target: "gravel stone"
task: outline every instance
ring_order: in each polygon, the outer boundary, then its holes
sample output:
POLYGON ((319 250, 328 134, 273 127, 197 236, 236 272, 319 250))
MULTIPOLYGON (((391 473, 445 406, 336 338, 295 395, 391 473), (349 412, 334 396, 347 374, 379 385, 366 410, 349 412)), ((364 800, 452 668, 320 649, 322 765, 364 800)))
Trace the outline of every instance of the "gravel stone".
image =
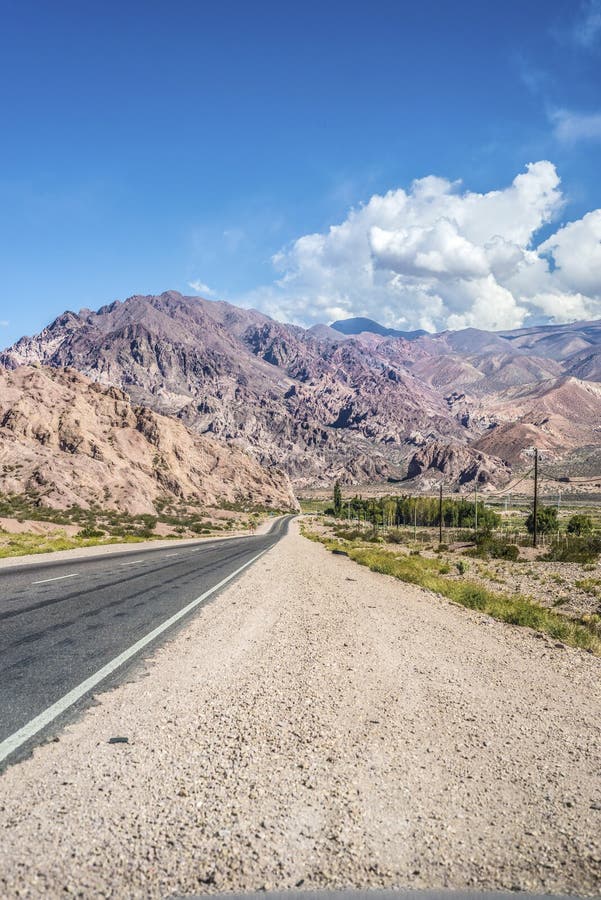
POLYGON ((597 895, 601 892, 601 831, 597 810, 601 801, 601 660, 567 647, 560 653, 527 630, 492 622, 418 588, 373 573, 300 537, 296 523, 289 534, 155 654, 145 674, 97 697, 98 703, 63 731, 58 742, 47 743, 1 777, 0 895, 7 898, 62 896, 149 898, 222 891, 399 887, 510 890, 597 895), (129 735, 128 744, 109 745, 111 735, 129 735))

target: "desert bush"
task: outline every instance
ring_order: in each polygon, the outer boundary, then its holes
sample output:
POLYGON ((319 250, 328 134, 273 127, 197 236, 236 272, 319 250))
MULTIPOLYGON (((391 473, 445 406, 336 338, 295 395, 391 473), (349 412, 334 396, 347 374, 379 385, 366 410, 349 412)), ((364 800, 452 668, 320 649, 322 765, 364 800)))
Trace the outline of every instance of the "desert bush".
POLYGON ((503 559, 511 561, 517 561, 519 558, 519 548, 514 544, 501 541, 496 541, 492 543, 491 550, 491 557, 497 559, 503 559))
POLYGON ((476 558, 486 559, 490 558, 517 561, 519 558, 519 548, 515 545, 503 539, 495 538, 488 534, 480 534, 477 539, 475 547, 467 551, 466 555, 476 558))
POLYGON ((569 520, 567 524, 567 533, 582 536, 590 535, 593 530, 593 525, 591 517, 585 514, 574 514, 569 520))
POLYGON ((587 578, 583 579, 575 580, 574 585, 577 588, 585 592, 594 596, 599 596, 601 584, 601 580, 593 578, 587 578))
POLYGON ((351 541, 363 538, 365 536, 365 532, 357 528, 351 528, 343 526, 335 526, 333 529, 333 533, 339 538, 351 541))
POLYGON ((105 532, 92 526, 86 526, 77 533, 77 537, 84 538, 98 538, 103 536, 105 532))
POLYGON ((190 526, 191 531, 197 534, 201 534, 210 533, 211 529, 206 525, 200 522, 193 522, 190 526))
POLYGON ((567 543, 561 541, 554 541, 546 553, 539 558, 546 561, 573 562, 584 564, 590 564, 597 561, 601 552, 601 538, 596 536, 591 535, 586 537, 573 537, 569 539, 567 543))

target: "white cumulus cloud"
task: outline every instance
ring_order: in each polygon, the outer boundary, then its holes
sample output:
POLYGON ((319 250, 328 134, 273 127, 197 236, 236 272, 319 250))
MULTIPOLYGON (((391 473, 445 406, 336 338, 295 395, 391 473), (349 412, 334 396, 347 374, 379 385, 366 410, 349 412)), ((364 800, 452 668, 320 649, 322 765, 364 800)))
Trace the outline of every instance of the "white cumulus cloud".
POLYGON ((601 209, 559 228, 553 235, 537 245, 538 230, 556 219, 564 204, 558 173, 552 163, 545 160, 529 164, 507 187, 482 194, 463 189, 460 183, 433 176, 414 181, 408 190, 398 189, 372 196, 367 203, 352 209, 342 223, 330 227, 326 232, 303 235, 272 257, 278 277, 272 285, 257 289, 244 298, 245 305, 253 305, 282 320, 308 324, 355 316, 368 316, 390 326, 435 330, 470 326, 491 329, 519 327, 531 316, 558 321, 601 315, 601 209))
POLYGON ((570 223, 559 229, 555 234, 540 245, 539 252, 551 254, 555 265, 553 278, 564 290, 578 291, 597 300, 601 300, 601 210, 596 210, 587 214, 581 219, 570 223))

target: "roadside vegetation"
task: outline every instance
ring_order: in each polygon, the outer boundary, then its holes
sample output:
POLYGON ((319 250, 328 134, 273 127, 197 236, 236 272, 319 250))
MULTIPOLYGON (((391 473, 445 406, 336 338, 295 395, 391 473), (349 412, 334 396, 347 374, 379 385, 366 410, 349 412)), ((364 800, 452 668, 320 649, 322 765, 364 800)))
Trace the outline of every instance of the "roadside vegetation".
POLYGON ((174 503, 170 498, 157 501, 155 514, 130 514, 116 509, 104 509, 97 505, 87 508, 76 506, 60 509, 44 506, 41 496, 32 491, 26 494, 0 494, 0 519, 8 520, 4 529, 0 520, 0 558, 99 545, 162 539, 190 538, 231 533, 253 531, 270 511, 260 507, 229 503, 216 508, 202 508, 186 503, 174 503))
POLYGON ((525 508, 519 527, 507 528, 506 517, 479 500, 477 506, 465 498, 445 498, 442 504, 442 529, 440 521, 441 503, 438 497, 343 498, 337 485, 333 502, 321 509, 312 509, 312 525, 303 527, 304 536, 321 542, 332 552, 347 555, 350 559, 373 570, 422 587, 461 605, 507 623, 533 628, 563 643, 601 655, 601 533, 594 518, 586 512, 563 510, 561 521, 556 506, 540 505, 536 513, 540 546, 532 548, 533 512, 525 508))
POLYGON ((459 561, 453 569, 447 560, 426 558, 417 551, 407 554, 399 554, 375 547, 367 547, 358 539, 340 541, 312 531, 304 530, 305 537, 323 543, 330 551, 344 554, 354 561, 372 570, 430 590, 472 610, 476 610, 506 623, 533 628, 569 645, 590 651, 601 657, 601 616, 573 620, 559 613, 535 603, 527 597, 511 595, 491 590, 464 576, 465 570, 459 561))
POLYGON ((128 536, 122 537, 96 537, 68 536, 64 532, 45 535, 35 534, 26 532, 20 533, 5 533, 0 530, 0 558, 14 557, 25 555, 46 553, 77 548, 94 546, 102 544, 133 543, 144 541, 143 537, 128 536))

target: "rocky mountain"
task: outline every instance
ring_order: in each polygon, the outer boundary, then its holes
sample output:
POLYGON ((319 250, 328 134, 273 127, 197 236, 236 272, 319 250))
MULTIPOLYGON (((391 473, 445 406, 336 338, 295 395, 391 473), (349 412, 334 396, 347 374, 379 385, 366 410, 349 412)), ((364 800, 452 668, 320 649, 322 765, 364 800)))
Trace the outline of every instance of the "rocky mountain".
POLYGON ((9 368, 34 362, 45 365, 76 368, 95 381, 124 389, 135 403, 145 404, 164 414, 175 416, 193 430, 253 453, 261 465, 283 467, 299 486, 341 477, 346 480, 379 480, 403 475, 407 439, 415 432, 433 436, 444 430, 460 436, 462 426, 449 421, 447 403, 439 394, 413 376, 401 362, 350 338, 333 341, 318 331, 280 324, 257 312, 168 292, 157 297, 133 297, 95 311, 66 312, 34 338, 24 338, 0 356, 0 363, 9 368))
POLYGON ((5 493, 28 493, 44 505, 63 509, 73 504, 86 507, 93 503, 134 513, 154 513, 156 499, 182 500, 210 506, 229 501, 292 509, 297 506, 289 481, 282 472, 264 470, 258 463, 236 448, 228 448, 212 439, 193 433, 180 422, 131 403, 124 391, 93 382, 74 369, 22 366, 13 370, 0 369, 0 492, 5 493))
POLYGON ((400 336, 380 326, 364 330, 364 319, 350 324, 344 333, 324 324, 307 329, 279 323, 257 311, 169 292, 156 296, 136 296, 93 311, 66 312, 35 337, 24 338, 0 355, 0 364, 9 369, 33 363, 54 367, 74 367, 91 380, 126 391, 132 402, 177 419, 192 431, 251 454, 263 467, 285 469, 297 488, 330 484, 336 478, 353 483, 403 479, 416 455, 424 478, 429 470, 444 472, 459 485, 480 479, 491 484, 503 482, 508 464, 518 469, 527 462, 523 452, 536 443, 561 460, 598 446, 601 429, 601 321, 537 327, 496 333, 477 330, 400 336))
POLYGON ((432 442, 417 451, 409 461, 407 475, 408 479, 419 478, 426 475, 435 475, 432 486, 442 479, 446 485, 456 485, 477 484, 481 486, 494 485, 498 486, 508 483, 511 477, 511 467, 499 458, 484 453, 468 446, 441 442, 432 442))

